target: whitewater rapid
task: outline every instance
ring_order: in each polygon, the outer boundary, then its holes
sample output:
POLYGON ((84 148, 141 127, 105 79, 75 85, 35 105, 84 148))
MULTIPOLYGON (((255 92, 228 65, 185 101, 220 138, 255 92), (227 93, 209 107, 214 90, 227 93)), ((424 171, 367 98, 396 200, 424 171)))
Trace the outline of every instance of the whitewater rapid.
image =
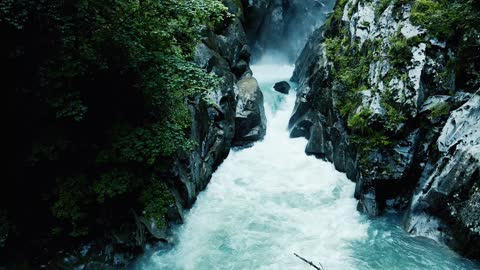
POLYGON ((304 151, 307 142, 304 138, 290 139, 287 124, 295 103, 295 90, 287 96, 278 93, 271 89, 275 82, 289 79, 293 70, 292 65, 255 65, 252 69, 264 93, 267 119, 267 133, 263 141, 257 142, 250 148, 232 151, 214 174, 206 190, 200 194, 194 206, 185 217, 185 223, 177 229, 178 243, 174 248, 157 252, 142 261, 138 269, 149 270, 165 269, 178 270, 249 269, 313 269, 292 254, 297 253, 315 263, 321 263, 326 270, 375 269, 477 269, 473 263, 459 257, 449 250, 430 241, 411 237, 404 233, 397 217, 388 217, 372 220, 360 215, 356 210, 356 201, 353 197, 355 185, 342 173, 337 172, 331 164, 306 155, 304 151))
POLYGON ((321 263, 328 269, 354 269, 348 246, 349 241, 367 236, 367 225, 356 211, 356 202, 353 197, 354 184, 348 180, 344 174, 337 172, 331 164, 305 155, 304 150, 307 142, 304 138, 290 139, 287 126, 295 101, 294 90, 287 97, 270 89, 274 82, 281 80, 288 80, 292 73, 293 65, 265 65, 251 67, 264 92, 267 121, 267 133, 264 140, 247 149, 233 151, 214 174, 206 190, 200 194, 194 206, 188 214, 185 224, 179 230, 179 245, 169 252, 151 258, 158 269, 189 269, 193 270, 210 269, 305 269, 305 264, 293 255, 294 252, 321 263))

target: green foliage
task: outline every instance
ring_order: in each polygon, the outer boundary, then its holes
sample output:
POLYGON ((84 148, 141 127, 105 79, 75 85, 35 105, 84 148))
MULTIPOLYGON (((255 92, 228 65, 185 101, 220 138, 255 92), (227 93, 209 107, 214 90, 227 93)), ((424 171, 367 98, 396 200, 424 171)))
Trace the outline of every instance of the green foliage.
POLYGON ((141 200, 144 206, 144 212, 146 217, 154 220, 159 228, 165 228, 166 224, 166 214, 170 208, 175 207, 175 203, 174 199, 165 184, 157 180, 153 180, 150 186, 145 189, 141 197, 141 200))
POLYGON ((361 133, 365 134, 369 128, 368 127, 369 119, 372 114, 372 112, 368 109, 362 109, 362 110, 355 114, 350 117, 347 123, 348 123, 348 127, 354 130, 354 131, 358 131, 361 133))
POLYGON ((399 106, 392 105, 387 102, 383 99, 382 98, 381 104, 384 109, 385 107, 386 113, 386 121, 384 127, 385 131, 396 131, 399 125, 403 123, 404 123, 407 118, 404 112, 399 108, 396 108, 399 106))
POLYGON ((381 15, 388 7, 392 1, 393 0, 379 0, 379 2, 375 7, 375 18, 378 19, 381 15))
POLYGON ((480 18, 478 12, 478 6, 475 0, 417 0, 413 6, 411 17, 412 22, 425 28, 433 35, 440 38, 450 38, 468 28, 473 29, 480 23, 480 18))
MULTIPOLYGON (((22 137, 17 147, 19 155, 17 167, 25 172, 19 186, 30 186, 43 196, 25 196, 29 204, 48 220, 48 233, 56 237, 88 237, 118 225, 128 207, 137 210, 145 208, 148 215, 164 222, 165 209, 173 204, 170 192, 160 180, 147 180, 157 173, 166 179, 172 175, 169 171, 174 159, 190 151, 196 145, 190 140, 191 112, 188 104, 205 96, 221 82, 217 76, 208 74, 193 62, 193 52, 200 39, 200 30, 206 26, 221 32, 233 17, 220 0, 108 0, 104 1, 88 0, 69 1, 57 0, 2 0, 0 4, 0 28, 4 40, 5 52, 1 62, 12 66, 12 71, 5 75, 8 95, 15 98, 17 120, 19 124, 15 133, 22 137)), ((24 197, 24 189, 11 190, 13 199, 24 197)))
POLYGON ((55 217, 70 222, 72 226, 72 229, 70 235, 74 237, 84 236, 88 234, 88 228, 83 224, 88 214, 85 210, 85 206, 90 203, 90 195, 91 191, 89 189, 88 181, 85 175, 77 175, 72 177, 60 178, 57 180, 58 184, 58 200, 53 204, 52 211, 55 217))
POLYGON ((72 119, 78 122, 82 120, 84 116, 88 109, 88 107, 84 105, 82 101, 78 92, 73 93, 68 93, 64 95, 54 98, 56 99, 49 100, 49 105, 53 107, 56 111, 56 118, 59 119, 72 119))
POLYGON ((433 119, 441 117, 449 114, 451 110, 451 108, 449 104, 445 102, 446 103, 440 103, 435 106, 430 112, 430 117, 433 119))
POLYGON ((394 145, 394 141, 387 136, 377 131, 371 130, 371 132, 366 136, 352 135, 352 143, 355 145, 359 152, 360 158, 360 162, 363 166, 370 162, 369 155, 373 150, 378 149, 383 149, 388 148, 394 145))
MULTIPOLYGON (((395 78, 401 80, 409 88, 407 69, 412 59, 412 49, 420 43, 425 42, 428 48, 430 38, 446 39, 448 47, 453 49, 453 55, 458 55, 454 68, 450 62, 444 72, 438 72, 434 80, 441 80, 445 88, 437 91, 454 88, 474 92, 480 83, 478 54, 480 54, 480 47, 478 43, 478 26, 480 22, 480 15, 478 1, 468 0, 380 0, 375 2, 375 15, 376 21, 389 5, 393 5, 393 17, 401 18, 403 8, 412 5, 411 21, 427 30, 425 34, 407 39, 399 32, 387 42, 380 40, 366 40, 361 46, 357 40, 352 40, 349 31, 349 26, 341 21, 341 17, 344 10, 345 1, 338 2, 333 14, 327 24, 325 34, 326 55, 331 64, 332 91, 335 98, 335 106, 353 133, 354 141, 361 152, 362 158, 366 158, 372 150, 388 148, 394 146, 396 135, 401 132, 403 125, 407 119, 407 111, 402 105, 404 97, 400 97, 400 101, 392 99, 392 95, 388 88, 388 83, 395 78), (373 93, 378 90, 370 88, 367 78, 370 62, 382 60, 385 43, 389 45, 386 55, 393 66, 382 80, 387 87, 381 97, 380 103, 385 110, 385 115, 376 115, 373 119, 370 111, 366 109, 359 110, 361 96, 358 92, 369 89, 373 93), (456 87, 450 86, 450 82, 456 82, 456 87), (457 74, 457 78, 452 78, 451 74, 457 74)), ((435 109, 433 115, 443 116, 449 112, 449 108, 444 107, 435 109)), ((356 7, 349 7, 349 16, 356 7)))
POLYGON ((325 23, 325 28, 328 30, 334 30, 332 29, 331 29, 332 23, 338 24, 340 22, 343 12, 345 6, 348 1, 349 0, 340 0, 336 2, 336 3, 333 10, 333 14, 327 19, 325 23))
POLYGON ((8 0, 2 0, 0 3, 0 23, 4 23, 8 25, 17 30, 22 29, 25 23, 28 19, 28 13, 27 8, 28 2, 24 1, 8 0))
MULTIPOLYGON (((179 124, 172 124, 168 122, 164 125, 159 123, 148 127, 138 128, 134 129, 126 135, 118 138, 113 145, 114 153, 120 161, 128 162, 129 161, 139 162, 147 166, 155 165, 159 158, 171 156, 176 153, 179 149, 183 151, 187 151, 193 148, 194 144, 192 141, 183 139, 185 138, 184 128, 179 124)), ((115 157, 108 157, 112 159, 115 157)))
POLYGON ((369 65, 372 60, 373 56, 369 51, 371 43, 367 42, 359 49, 359 44, 355 43, 351 44, 350 40, 346 35, 341 39, 337 37, 333 38, 327 38, 325 41, 327 58, 333 62, 332 76, 335 82, 339 83, 344 91, 338 91, 338 93, 341 97, 336 105, 342 116, 346 117, 359 106, 358 102, 357 93, 366 89, 367 79, 366 73, 367 75, 369 71, 369 65), (366 53, 362 52, 365 48, 366 53), (354 65, 351 63, 357 63, 354 65))
POLYGON ((415 24, 427 29, 429 35, 437 39, 447 41, 450 47, 458 56, 454 70, 457 75, 456 82, 456 88, 466 88, 470 91, 477 91, 480 79, 480 75, 478 71, 480 67, 478 56, 480 52, 480 47, 478 43, 478 26, 480 23, 480 6, 476 0, 417 0, 412 7, 411 21, 415 24))
POLYGON ((407 39, 400 33, 395 36, 391 38, 389 44, 391 44, 388 54, 390 60, 392 64, 395 68, 403 68, 407 67, 411 60, 413 56, 412 49, 407 39))
POLYGON ((93 186, 93 190, 97 196, 97 201, 100 203, 104 203, 107 198, 111 199, 117 196, 125 193, 134 185, 135 177, 133 173, 124 170, 122 171, 118 169, 114 169, 108 172, 101 175, 99 180, 94 182, 93 186))

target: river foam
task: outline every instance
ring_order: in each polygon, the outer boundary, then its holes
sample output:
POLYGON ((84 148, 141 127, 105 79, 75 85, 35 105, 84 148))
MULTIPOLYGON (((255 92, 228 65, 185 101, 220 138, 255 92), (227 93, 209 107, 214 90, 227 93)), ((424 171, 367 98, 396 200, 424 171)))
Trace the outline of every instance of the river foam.
POLYGON ((294 90, 287 96, 274 92, 270 87, 278 80, 288 80, 292 73, 293 65, 260 65, 251 67, 265 94, 265 106, 268 122, 267 134, 264 140, 247 149, 233 151, 214 174, 206 190, 200 194, 195 205, 188 214, 184 224, 179 230, 179 244, 169 252, 157 254, 151 257, 151 263, 158 269, 305 269, 305 264, 292 254, 295 252, 316 262, 320 261, 328 269, 354 269, 348 243, 367 236, 367 224, 355 210, 356 202, 353 197, 354 184, 348 180, 344 174, 337 172, 331 164, 305 155, 304 150, 307 142, 302 138, 290 139, 288 134, 287 125, 295 100, 294 90))
POLYGON ((287 96, 276 92, 271 88, 275 82, 289 79, 294 66, 271 63, 264 65, 253 65, 252 69, 265 95, 265 109, 268 121, 266 138, 249 149, 233 150, 214 174, 206 190, 200 194, 194 206, 185 217, 185 223, 177 229, 178 244, 171 249, 156 252, 141 261, 136 269, 149 270, 169 269, 174 270, 252 269, 313 269, 293 255, 294 251, 315 263, 321 262, 326 270, 375 269, 446 269, 479 269, 477 265, 460 257, 446 248, 429 240, 413 237, 403 232, 398 214, 369 220, 356 211, 356 201, 353 197, 354 185, 344 174, 336 171, 332 164, 305 155, 306 140, 302 138, 290 139, 287 126, 295 101, 294 90, 287 96))

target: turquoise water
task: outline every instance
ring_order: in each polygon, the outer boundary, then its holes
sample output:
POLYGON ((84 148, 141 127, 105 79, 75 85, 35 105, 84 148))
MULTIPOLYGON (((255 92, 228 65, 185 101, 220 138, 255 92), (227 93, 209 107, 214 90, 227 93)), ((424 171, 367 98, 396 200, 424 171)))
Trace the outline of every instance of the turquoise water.
POLYGON ((305 155, 306 140, 302 138, 290 139, 287 129, 287 124, 295 102, 294 92, 287 96, 274 92, 271 87, 275 82, 290 78, 293 67, 288 65, 258 65, 252 67, 264 93, 267 118, 267 134, 264 140, 247 149, 232 152, 215 173, 207 189, 201 193, 195 205, 185 217, 185 224, 177 229, 178 244, 171 249, 158 251, 143 259, 136 268, 144 270, 167 269, 203 270, 222 269, 313 269, 293 255, 294 252, 316 263, 320 262, 326 270, 377 269, 480 269, 479 265, 460 257, 445 247, 425 238, 412 237, 401 230, 399 217, 394 215, 373 219, 360 215, 356 210, 356 201, 353 197, 354 185, 344 174, 337 172, 331 164, 305 155))

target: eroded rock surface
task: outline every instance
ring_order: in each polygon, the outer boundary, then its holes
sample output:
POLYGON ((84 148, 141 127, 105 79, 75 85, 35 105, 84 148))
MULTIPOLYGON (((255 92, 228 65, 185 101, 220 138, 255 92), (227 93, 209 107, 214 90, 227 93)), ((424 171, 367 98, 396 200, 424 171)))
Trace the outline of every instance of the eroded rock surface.
POLYGON ((456 56, 450 44, 430 38, 426 30, 414 25, 410 20, 412 6, 408 3, 384 5, 381 10, 379 1, 350 0, 337 4, 333 17, 325 26, 316 30, 309 40, 297 61, 292 80, 299 83, 296 104, 289 123, 291 137, 303 136, 308 139, 306 153, 331 161, 338 170, 345 172, 350 179, 356 182, 355 196, 358 200, 358 210, 369 215, 380 215, 387 210, 406 211, 406 229, 412 233, 433 238, 449 245, 469 257, 480 258, 478 232, 480 206, 478 202, 479 174, 478 107, 480 103, 477 88, 468 88, 457 80, 462 76, 447 67, 456 56))

